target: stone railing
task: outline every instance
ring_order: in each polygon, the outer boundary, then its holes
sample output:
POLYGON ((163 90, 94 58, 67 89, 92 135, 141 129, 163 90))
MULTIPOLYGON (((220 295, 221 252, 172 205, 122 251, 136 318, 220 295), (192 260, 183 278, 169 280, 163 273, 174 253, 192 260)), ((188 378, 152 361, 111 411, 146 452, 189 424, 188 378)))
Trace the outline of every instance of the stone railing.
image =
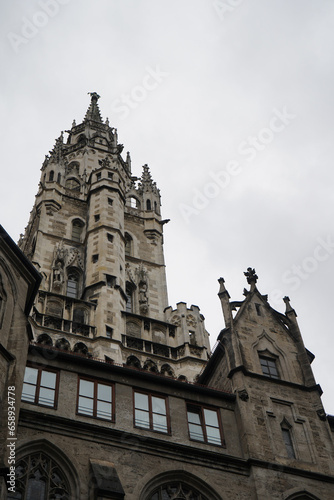
POLYGON ((95 336, 96 328, 93 326, 64 319, 60 317, 42 314, 36 311, 34 311, 33 318, 37 324, 43 327, 64 332, 69 333, 80 335, 87 337, 94 338, 95 336))

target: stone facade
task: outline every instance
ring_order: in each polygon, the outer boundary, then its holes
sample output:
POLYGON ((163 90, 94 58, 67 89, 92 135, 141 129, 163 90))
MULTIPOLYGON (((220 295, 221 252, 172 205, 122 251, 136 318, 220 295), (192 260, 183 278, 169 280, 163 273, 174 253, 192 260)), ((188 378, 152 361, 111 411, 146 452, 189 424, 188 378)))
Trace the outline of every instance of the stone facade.
MULTIPOLYGON (((249 268, 245 274, 249 285, 244 301, 232 302, 221 277, 219 291, 226 327, 219 335, 215 351, 211 351, 203 316, 198 307, 181 302, 174 309, 168 305, 163 248, 163 221, 160 211, 160 193, 146 164, 140 178, 133 176, 130 155, 122 158, 123 145, 118 143, 117 130, 102 121, 96 93, 92 93, 89 107, 82 124, 73 123, 65 142, 62 133, 43 165, 40 184, 28 225, 19 242, 20 247, 41 274, 42 280, 30 317, 31 339, 27 338, 23 324, 15 331, 25 339, 17 348, 21 366, 16 375, 21 398, 17 436, 16 494, 9 492, 8 499, 124 500, 331 500, 334 496, 333 417, 326 415, 320 399, 321 389, 314 380, 311 365, 314 356, 305 348, 294 312, 286 296, 284 315, 272 309, 266 297, 258 291, 255 270, 249 268), (27 362, 23 387, 23 375, 26 356, 27 362)), ((11 292, 7 284, 2 291, 9 297, 11 292)))

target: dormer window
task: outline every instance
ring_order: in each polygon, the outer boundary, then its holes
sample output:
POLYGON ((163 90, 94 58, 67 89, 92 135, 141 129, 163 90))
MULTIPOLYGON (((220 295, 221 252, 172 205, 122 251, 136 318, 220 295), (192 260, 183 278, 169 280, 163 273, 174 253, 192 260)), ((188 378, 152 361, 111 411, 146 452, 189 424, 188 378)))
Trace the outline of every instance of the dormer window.
POLYGON ((264 375, 268 377, 276 379, 280 379, 280 377, 277 368, 277 363, 275 358, 261 355, 259 357, 262 370, 263 374, 264 375))

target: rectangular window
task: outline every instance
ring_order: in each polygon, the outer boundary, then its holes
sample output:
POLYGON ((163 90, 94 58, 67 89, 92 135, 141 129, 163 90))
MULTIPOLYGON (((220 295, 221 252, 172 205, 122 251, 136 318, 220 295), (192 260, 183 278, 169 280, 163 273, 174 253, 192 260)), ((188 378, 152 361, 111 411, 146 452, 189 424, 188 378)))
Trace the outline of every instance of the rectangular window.
POLYGON ((101 172, 97 173, 96 176, 97 180, 100 180, 101 178, 101 172))
POLYGON ((263 356, 259 356, 263 374, 271 378, 278 379, 280 378, 278 372, 276 362, 277 361, 273 358, 265 357, 263 356))
POLYGON ((166 397, 134 391, 134 426, 163 433, 170 433, 168 421, 167 406, 167 399, 166 397))
POLYGON ((34 404, 54 408, 56 408, 58 384, 59 372, 47 370, 40 368, 34 368, 27 366, 25 372, 22 394, 21 400, 34 404))
POLYGON ((203 442, 222 446, 223 444, 221 427, 219 415, 217 410, 210 408, 203 407, 199 405, 187 404, 187 411, 188 423, 190 439, 203 442))
POLYGON ((114 387, 112 384, 108 384, 88 379, 80 378, 79 383, 78 398, 77 413, 82 415, 94 417, 111 421, 114 421, 113 403, 114 399, 113 395, 114 387))

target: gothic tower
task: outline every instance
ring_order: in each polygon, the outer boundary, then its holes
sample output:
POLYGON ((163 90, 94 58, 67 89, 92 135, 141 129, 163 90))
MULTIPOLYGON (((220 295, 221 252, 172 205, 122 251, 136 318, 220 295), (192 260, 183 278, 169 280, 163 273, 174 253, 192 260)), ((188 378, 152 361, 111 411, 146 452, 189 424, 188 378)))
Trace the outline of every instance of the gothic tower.
POLYGON ((123 145, 118 142, 117 130, 109 126, 108 119, 103 123, 98 105, 99 94, 91 93, 91 101, 83 122, 77 125, 74 120, 65 143, 63 131, 57 140, 53 149, 43 162, 39 188, 28 226, 19 246, 44 277, 33 316, 35 340, 119 364, 128 364, 154 371, 192 380, 208 358, 210 347, 203 317, 196 306, 187 307, 185 303, 178 303, 176 311, 168 306, 167 289, 163 248, 163 226, 169 220, 162 220, 160 194, 147 165, 144 165, 141 178, 132 175, 130 154, 122 157, 123 145))

